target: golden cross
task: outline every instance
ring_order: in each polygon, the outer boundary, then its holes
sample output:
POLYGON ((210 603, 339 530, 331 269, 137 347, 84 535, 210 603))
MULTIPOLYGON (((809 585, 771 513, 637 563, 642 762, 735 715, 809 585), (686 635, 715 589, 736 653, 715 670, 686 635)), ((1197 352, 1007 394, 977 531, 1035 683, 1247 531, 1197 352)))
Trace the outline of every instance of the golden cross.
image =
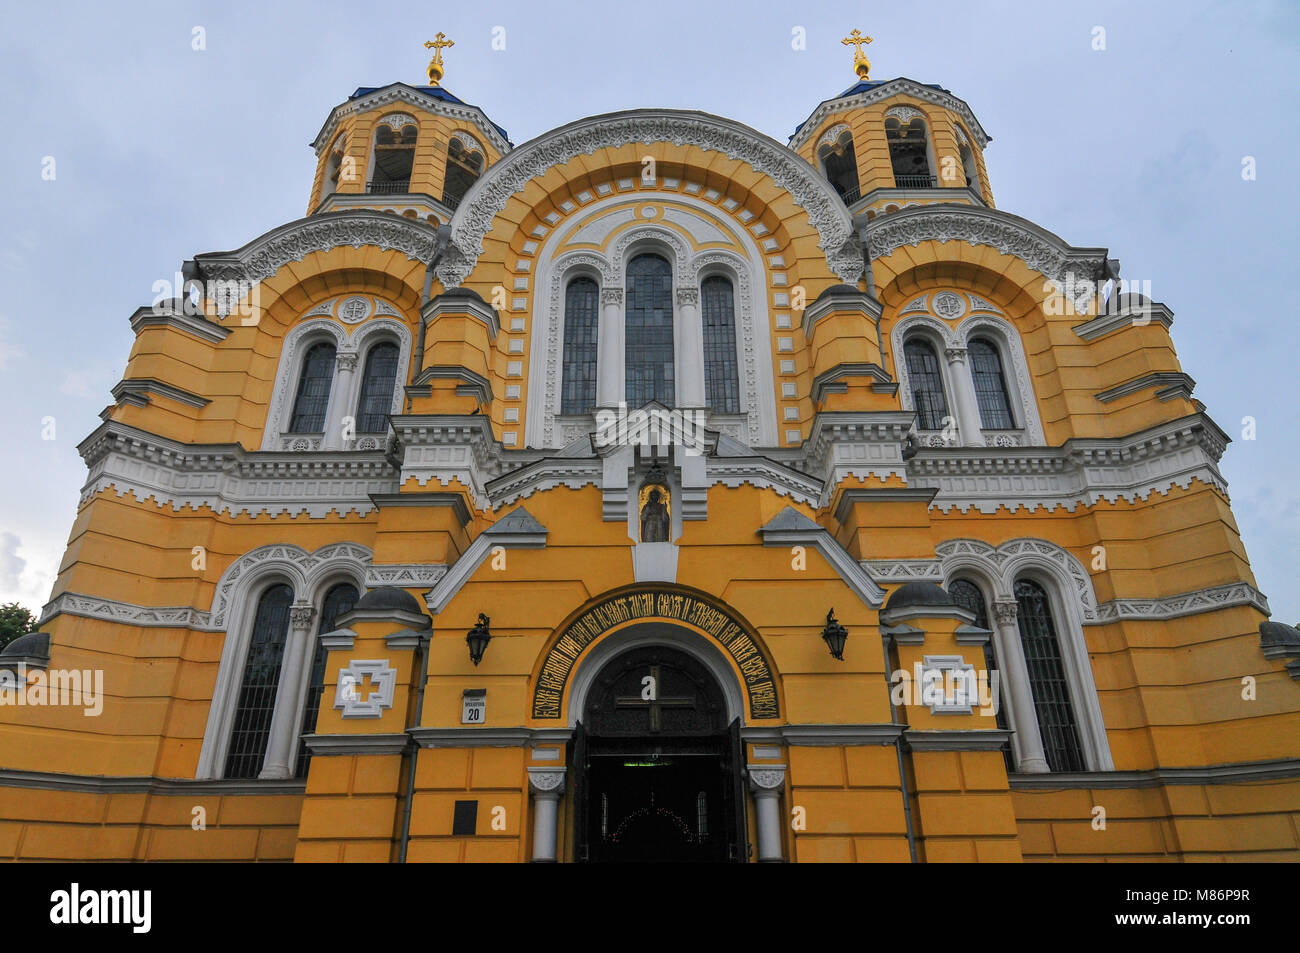
POLYGON ((863 36, 859 30, 855 28, 850 35, 841 41, 843 45, 855 47, 855 70, 861 79, 866 80, 869 74, 870 63, 862 49, 863 45, 873 43, 873 37, 863 36))
POLYGON ((426 49, 434 49, 434 55, 428 67, 429 85, 437 87, 444 74, 442 50, 448 47, 454 46, 454 42, 446 38, 445 33, 438 32, 434 41, 427 41, 424 45, 426 49))

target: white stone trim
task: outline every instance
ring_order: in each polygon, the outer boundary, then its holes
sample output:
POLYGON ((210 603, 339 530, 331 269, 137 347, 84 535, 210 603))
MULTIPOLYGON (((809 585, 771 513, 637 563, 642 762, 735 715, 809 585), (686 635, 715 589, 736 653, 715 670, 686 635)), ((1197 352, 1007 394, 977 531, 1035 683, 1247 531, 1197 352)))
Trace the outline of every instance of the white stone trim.
POLYGON ((451 103, 434 97, 406 84, 394 83, 357 98, 349 100, 333 109, 312 143, 318 157, 343 119, 393 103, 404 103, 435 115, 472 123, 499 153, 503 155, 511 150, 511 144, 507 141, 479 108, 468 104, 451 103))
POLYGON ((822 103, 790 138, 790 149, 798 150, 812 137, 816 130, 827 117, 836 113, 863 108, 897 96, 909 96, 923 102, 939 106, 959 116, 972 132, 982 150, 987 145, 989 138, 967 104, 947 91, 937 89, 907 78, 896 78, 876 87, 850 96, 844 96, 822 103))
MULTIPOLYGON (((285 582, 294 591, 294 605, 318 607, 331 585, 347 580, 363 592, 365 573, 372 555, 369 549, 356 543, 334 543, 310 553, 300 547, 288 544, 258 547, 233 562, 218 580, 210 617, 213 628, 226 633, 203 740, 196 778, 219 778, 224 768, 237 697, 248 650, 252 623, 261 593, 274 583, 285 582)), ((307 681, 310 677, 310 665, 304 665, 298 686, 279 686, 275 705, 289 705, 293 713, 294 741, 289 754, 290 766, 297 757, 297 728, 301 723, 307 681)), ((310 660, 319 624, 319 611, 311 623, 313 636, 302 650, 310 660)), ((286 646, 286 652, 294 648, 292 640, 286 646)))
POLYGON ((393 705, 397 671, 389 665, 387 658, 371 660, 350 660, 346 666, 340 669, 333 706, 341 711, 341 718, 380 718, 384 709, 391 709, 393 705), (376 688, 363 699, 358 686, 364 687, 367 674, 376 688))
POLYGON ((740 123, 700 112, 658 109, 641 109, 581 119, 541 135, 490 166, 467 194, 451 221, 453 253, 442 258, 437 273, 446 288, 457 286, 471 273, 483 251, 482 240, 513 194, 546 171, 579 156, 632 143, 671 142, 678 146, 690 145, 747 162, 757 172, 767 176, 807 212, 831 268, 844 281, 854 281, 862 272, 862 257, 856 246, 848 212, 830 184, 804 159, 778 143, 740 123))
MULTIPOLYGON (((568 283, 580 274, 595 279, 603 289, 624 289, 626 260, 655 244, 673 268, 673 288, 696 287, 710 274, 723 274, 732 279, 735 305, 737 359, 741 404, 745 411, 746 433, 732 435, 751 445, 775 445, 777 440, 777 414, 771 362, 771 323, 765 289, 766 269, 761 251, 744 228, 734 228, 729 237, 744 253, 712 247, 698 252, 678 232, 666 225, 618 222, 614 228, 628 226, 602 251, 585 248, 564 250, 574 230, 555 227, 537 252, 534 316, 529 341, 529 396, 523 445, 535 448, 564 446, 577 434, 559 426, 561 402, 564 296, 568 283)), ((582 208, 582 232, 598 220, 618 217, 630 203, 661 202, 702 212, 702 221, 727 215, 719 206, 676 192, 640 191, 633 196, 616 194, 582 208)), ((614 371, 597 363, 601 377, 614 371)))

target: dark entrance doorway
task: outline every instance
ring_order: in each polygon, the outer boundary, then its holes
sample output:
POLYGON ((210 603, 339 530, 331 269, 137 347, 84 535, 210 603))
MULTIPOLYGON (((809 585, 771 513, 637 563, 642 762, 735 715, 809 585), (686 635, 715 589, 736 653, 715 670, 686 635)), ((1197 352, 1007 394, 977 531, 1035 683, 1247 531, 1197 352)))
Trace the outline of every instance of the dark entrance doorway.
POLYGON ((658 646, 633 649, 615 658, 600 671, 589 695, 571 747, 576 813, 577 858, 581 861, 616 863, 655 862, 721 862, 745 860, 743 793, 740 783, 741 754, 738 721, 728 726, 721 688, 703 665, 679 650, 658 646))

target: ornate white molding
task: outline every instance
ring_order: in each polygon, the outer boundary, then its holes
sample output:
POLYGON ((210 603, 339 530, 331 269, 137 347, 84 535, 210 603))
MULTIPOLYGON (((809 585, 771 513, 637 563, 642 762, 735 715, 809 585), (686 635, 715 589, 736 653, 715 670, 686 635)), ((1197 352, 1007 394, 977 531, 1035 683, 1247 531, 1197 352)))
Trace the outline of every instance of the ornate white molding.
POLYGON ((983 245, 1019 259, 1028 266, 1055 280, 1065 282, 1067 274, 1094 281, 1102 274, 1106 258, 1106 249, 1073 247, 1054 234, 1020 217, 985 207, 952 205, 944 204, 908 208, 872 219, 865 228, 871 259, 886 258, 900 247, 917 245, 925 241, 964 241, 972 245, 983 245))
POLYGON ((414 117, 408 114, 399 112, 394 112, 384 115, 377 120, 374 125, 387 124, 395 133, 407 125, 416 125, 418 129, 418 123, 414 117))
POLYGON ((1248 583, 1238 582, 1161 598, 1149 599, 1122 598, 1098 604, 1098 622, 1103 623, 1132 619, 1147 621, 1161 621, 1243 605, 1254 607, 1267 616, 1270 611, 1265 595, 1248 583))
POLYGON ((436 584, 447 572, 447 566, 443 564, 372 564, 367 567, 364 578, 364 586, 368 589, 383 587, 408 588, 430 587, 436 584))
POLYGON ((55 597, 43 607, 40 619, 41 626, 59 614, 109 621, 125 625, 143 627, 184 628, 202 631, 211 631, 215 629, 211 622, 209 612, 185 606, 165 607, 144 606, 70 592, 64 592, 55 597))
POLYGON ((250 586, 250 578, 259 579, 269 574, 279 574, 290 582, 300 603, 316 605, 323 596, 322 583, 342 572, 356 582, 360 588, 372 555, 367 547, 353 543, 333 543, 310 553, 298 546, 287 544, 264 546, 245 554, 231 564, 223 573, 217 585, 210 618, 212 627, 223 631, 232 619, 232 607, 237 607, 239 595, 250 586))
POLYGON ((976 567, 991 586, 995 600, 1014 599, 1013 585, 1018 574, 1029 568, 1048 568, 1062 590, 1062 594, 1073 602, 1081 625, 1098 624, 1100 620, 1091 578, 1083 564, 1066 549, 1048 540, 1029 538, 1017 538, 996 546, 978 540, 961 538, 946 541, 935 547, 945 575, 945 585, 967 568, 976 567))
POLYGON ((483 251, 482 240, 507 202, 531 180, 578 156, 631 143, 670 142, 678 146, 689 145, 744 161, 757 172, 767 176, 808 213, 832 270, 846 281, 855 281, 862 271, 862 258, 854 238, 848 212, 830 184, 806 161, 775 141, 737 122, 701 113, 671 110, 636 110, 578 120, 535 139, 493 164, 473 186, 451 220, 452 242, 457 254, 444 256, 437 273, 446 288, 457 286, 470 274, 483 251))
POLYGON ((332 138, 334 131, 345 118, 395 103, 405 103, 435 115, 468 122, 474 125, 500 155, 511 151, 512 145, 479 108, 463 103, 452 103, 435 97, 405 84, 395 83, 347 101, 333 110, 313 141, 313 147, 318 156, 332 138))
POLYGON ((844 133, 852 131, 847 123, 839 123, 826 130, 819 139, 815 148, 817 151, 824 145, 831 144, 835 144, 844 133))
POLYGON ((897 78, 865 91, 852 95, 847 95, 822 103, 790 138, 790 148, 797 150, 812 137, 815 131, 827 117, 835 113, 863 108, 900 95, 906 95, 920 101, 940 106, 958 115, 972 132, 981 149, 987 146, 989 138, 967 104, 950 93, 907 78, 897 78))
POLYGON ((920 110, 910 106, 904 105, 900 105, 891 107, 885 111, 885 118, 896 118, 902 125, 907 125, 915 118, 919 118, 926 119, 925 114, 920 110))
POLYGON ((433 226, 395 215, 371 210, 338 211, 301 219, 273 229, 234 251, 203 253, 194 259, 204 278, 227 281, 236 280, 257 282, 276 274, 287 263, 302 260, 309 254, 344 246, 356 248, 367 246, 400 252, 411 260, 429 263, 439 249, 438 230, 433 226))
POLYGON ((904 443, 914 420, 914 414, 906 411, 883 412, 820 412, 814 419, 808 436, 801 448, 802 458, 800 469, 820 480, 823 486, 819 507, 829 506, 831 492, 843 481, 856 478, 885 482, 892 476, 907 481, 908 465, 903 458, 904 443))

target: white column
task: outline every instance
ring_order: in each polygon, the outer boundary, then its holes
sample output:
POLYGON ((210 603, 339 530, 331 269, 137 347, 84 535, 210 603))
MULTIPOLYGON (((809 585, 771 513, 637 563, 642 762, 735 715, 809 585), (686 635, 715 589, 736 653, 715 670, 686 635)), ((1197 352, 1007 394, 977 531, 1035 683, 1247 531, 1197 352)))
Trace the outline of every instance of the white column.
POLYGON ((359 355, 355 352, 339 352, 336 356, 336 370, 327 407, 327 412, 322 449, 329 450, 345 449, 342 434, 342 419, 350 412, 355 414, 355 398, 352 391, 354 375, 359 355))
POLYGON ((557 861, 557 831, 559 799, 564 790, 565 768, 536 768, 528 767, 530 791, 534 794, 533 852, 532 861, 539 863, 552 863, 557 861))
POLYGON ((598 329, 597 406, 615 408, 625 399, 625 325, 623 309, 624 290, 620 288, 604 288, 601 292, 601 316, 598 329))
POLYGON ((977 399, 972 378, 967 363, 967 349, 963 347, 951 347, 944 349, 948 367, 948 377, 954 392, 951 397, 949 412, 955 414, 962 444, 966 446, 984 446, 977 399))
POLYGON ((994 602, 994 615, 1001 638, 997 646, 1000 650, 998 660, 1011 705, 1009 721, 1013 729, 1012 743, 1014 751, 1017 771, 1021 773, 1047 773, 1050 769, 1046 761, 1017 621, 1018 605, 1015 600, 999 600, 994 602))
POLYGON ((784 765, 750 766, 747 771, 751 791, 755 800, 757 824, 758 862, 783 862, 782 836, 783 832, 783 819, 780 803, 780 796, 784 786, 786 769, 784 765))
POLYGON ((700 293, 698 287, 678 287, 676 291, 677 314, 674 324, 674 345, 676 406, 680 408, 703 408, 705 404, 705 384, 702 327, 699 308, 700 293))
POLYGON ((298 693, 310 638, 311 624, 316 610, 310 605, 295 605, 290 608, 290 625, 282 660, 265 760, 259 778, 289 778, 292 773, 289 762, 296 725, 298 693))

